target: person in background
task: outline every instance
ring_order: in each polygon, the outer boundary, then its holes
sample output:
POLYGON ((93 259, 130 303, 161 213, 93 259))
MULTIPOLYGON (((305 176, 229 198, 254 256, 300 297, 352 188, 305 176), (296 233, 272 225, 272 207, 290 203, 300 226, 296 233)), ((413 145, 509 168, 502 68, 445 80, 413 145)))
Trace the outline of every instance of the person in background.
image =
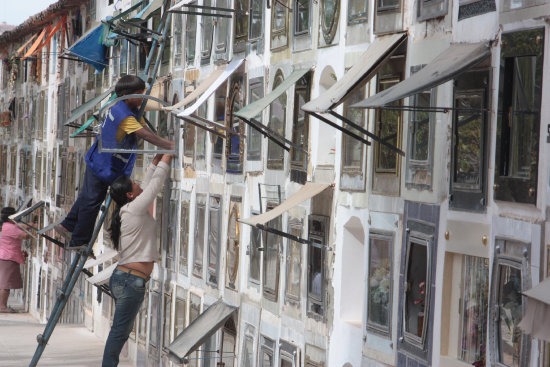
MULTIPOLYGON (((69 241, 69 249, 80 249, 86 247, 92 236, 96 219, 101 205, 105 198, 109 185, 120 175, 130 176, 132 172, 136 158, 136 153, 117 153, 99 152, 99 136, 86 155, 86 168, 82 186, 78 197, 68 214, 62 222, 54 227, 56 231, 63 235, 69 241)), ((170 150, 174 150, 174 141, 163 138, 153 133, 149 128, 144 125, 144 120, 138 122, 137 117, 143 98, 138 97, 120 101, 111 107, 101 129, 102 145, 106 148, 135 150, 137 146, 137 138, 141 138, 156 146, 170 150)), ((133 94, 143 94, 145 87, 144 81, 139 77, 132 75, 126 75, 119 79, 115 87, 115 91, 118 97, 133 94)))
POLYGON ((25 263, 26 254, 22 249, 22 240, 29 238, 30 236, 17 226, 14 222, 9 219, 10 215, 15 214, 16 210, 12 207, 4 207, 0 213, 0 229, 1 233, 0 242, 0 313, 10 313, 17 312, 12 308, 7 306, 9 295, 11 289, 21 289, 23 285, 20 269, 20 264, 25 263))
POLYGON ((110 194, 116 206, 113 212, 110 229, 112 241, 115 249, 119 250, 119 262, 110 279, 110 289, 115 302, 115 311, 111 328, 104 351, 102 367, 118 366, 119 355, 132 329, 134 321, 144 299, 145 287, 155 263, 159 260, 159 254, 156 243, 157 237, 155 220, 149 213, 148 209, 164 186, 165 179, 170 169, 169 165, 172 155, 163 155, 157 154, 149 167, 141 186, 124 175, 116 179, 110 187, 110 194))

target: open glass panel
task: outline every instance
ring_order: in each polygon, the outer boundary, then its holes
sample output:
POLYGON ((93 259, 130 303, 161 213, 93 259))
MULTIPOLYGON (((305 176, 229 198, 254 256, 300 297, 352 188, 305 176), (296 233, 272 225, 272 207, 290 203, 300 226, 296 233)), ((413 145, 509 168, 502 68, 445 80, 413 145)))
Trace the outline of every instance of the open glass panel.
MULTIPOLYGON (((230 37, 231 32, 230 29, 230 22, 228 18, 224 17, 216 17, 215 47, 215 51, 214 58, 215 62, 223 62, 228 60, 229 47, 230 37)), ((220 8, 230 8, 230 0, 216 0, 216 6, 220 8)))

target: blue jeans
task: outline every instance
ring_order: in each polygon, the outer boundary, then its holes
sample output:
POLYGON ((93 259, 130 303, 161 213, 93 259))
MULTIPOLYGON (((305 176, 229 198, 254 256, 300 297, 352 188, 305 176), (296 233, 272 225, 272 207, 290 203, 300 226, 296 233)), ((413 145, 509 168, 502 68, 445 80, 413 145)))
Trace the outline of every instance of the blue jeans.
POLYGON ((103 356, 102 367, 113 367, 118 365, 119 361, 119 355, 131 332, 133 327, 135 318, 139 310, 144 299, 146 280, 140 277, 120 271, 115 269, 110 279, 110 289, 115 301, 115 311, 112 326, 105 347, 103 356))
POLYGON ((76 246, 86 244, 89 242, 92 236, 96 220, 102 203, 105 199, 108 187, 108 185, 98 179, 88 167, 86 167, 83 182, 77 199, 66 217, 61 224, 71 233, 72 231, 71 246, 76 246))

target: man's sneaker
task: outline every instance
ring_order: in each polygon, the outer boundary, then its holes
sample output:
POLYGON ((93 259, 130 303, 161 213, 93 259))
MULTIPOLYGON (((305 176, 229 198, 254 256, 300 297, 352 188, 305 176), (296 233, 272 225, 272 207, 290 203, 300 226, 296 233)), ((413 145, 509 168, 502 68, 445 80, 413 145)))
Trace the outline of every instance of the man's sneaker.
POLYGON ((61 225, 61 223, 59 223, 54 226, 54 230, 62 236, 66 241, 70 241, 72 236, 71 232, 69 232, 66 228, 61 225))

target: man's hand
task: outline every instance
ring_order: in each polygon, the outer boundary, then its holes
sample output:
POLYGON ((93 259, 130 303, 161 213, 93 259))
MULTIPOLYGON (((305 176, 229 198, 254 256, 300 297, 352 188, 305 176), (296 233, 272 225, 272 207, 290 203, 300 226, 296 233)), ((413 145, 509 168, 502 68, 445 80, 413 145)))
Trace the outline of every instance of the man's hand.
POLYGON ((159 161, 160 162, 163 155, 163 154, 158 153, 160 154, 156 154, 152 162, 153 165, 158 165, 159 161))
POLYGON ((137 136, 145 140, 154 145, 162 148, 168 150, 174 150, 175 145, 174 141, 169 140, 161 137, 152 132, 148 127, 144 127, 135 132, 137 136))

